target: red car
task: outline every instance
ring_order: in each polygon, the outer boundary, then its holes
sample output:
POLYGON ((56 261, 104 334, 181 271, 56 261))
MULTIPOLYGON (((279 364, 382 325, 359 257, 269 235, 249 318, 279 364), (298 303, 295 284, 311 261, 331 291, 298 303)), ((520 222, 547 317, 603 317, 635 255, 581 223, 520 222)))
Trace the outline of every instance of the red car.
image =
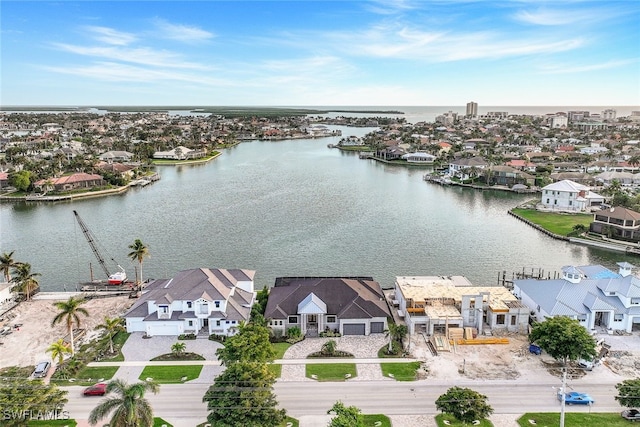
POLYGON ((107 384, 105 383, 98 383, 94 385, 89 387, 88 387, 83 391, 83 395, 86 396, 103 396, 106 394, 106 390, 107 384))

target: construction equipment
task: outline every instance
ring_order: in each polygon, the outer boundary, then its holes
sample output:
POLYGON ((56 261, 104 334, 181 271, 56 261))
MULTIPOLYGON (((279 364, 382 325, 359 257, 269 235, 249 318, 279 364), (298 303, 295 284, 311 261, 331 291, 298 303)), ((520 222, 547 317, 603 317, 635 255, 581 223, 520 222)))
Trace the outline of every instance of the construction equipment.
POLYGON ((101 267, 107 276, 109 284, 118 285, 126 281, 126 272, 119 264, 118 266, 121 271, 111 274, 106 264, 102 255, 97 246, 95 238, 75 209, 73 212, 78 223, 101 267))

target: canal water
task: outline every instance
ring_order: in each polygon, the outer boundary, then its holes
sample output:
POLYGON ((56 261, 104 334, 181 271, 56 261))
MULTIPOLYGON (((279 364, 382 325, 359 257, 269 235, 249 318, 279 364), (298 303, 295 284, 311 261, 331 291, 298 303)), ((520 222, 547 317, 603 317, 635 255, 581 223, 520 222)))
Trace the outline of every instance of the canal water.
MULTIPOLYGON (((367 275, 389 288, 397 275, 464 275, 476 284, 496 284, 500 273, 543 268, 544 273, 558 271, 562 266, 599 263, 614 269, 616 261, 635 261, 621 254, 556 241, 508 215, 506 211, 533 196, 441 186, 422 181, 425 170, 386 165, 326 147, 340 138, 245 142, 227 150, 217 159, 204 165, 158 167, 162 180, 143 188, 135 188, 121 195, 73 202, 47 203, 4 203, 0 205, 0 252, 15 251, 13 259, 31 263, 44 291, 71 290, 91 277, 105 278, 72 212, 76 210, 88 227, 111 271, 119 264, 134 278, 137 263, 128 259, 129 247, 137 237, 149 248, 150 257, 143 262, 143 279, 170 277, 180 270, 203 267, 255 269, 257 287, 271 285, 278 276, 367 275)), ((343 135, 363 135, 372 129, 335 127, 343 130, 343 135)))

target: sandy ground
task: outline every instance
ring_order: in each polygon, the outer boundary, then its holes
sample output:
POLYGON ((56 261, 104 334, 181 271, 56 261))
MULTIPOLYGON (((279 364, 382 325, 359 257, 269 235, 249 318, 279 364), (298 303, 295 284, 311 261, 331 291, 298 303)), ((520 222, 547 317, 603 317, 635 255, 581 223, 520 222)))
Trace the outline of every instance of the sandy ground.
MULTIPOLYGON (((46 299, 23 302, 4 316, 4 320, 0 325, 12 326, 18 324, 23 324, 18 328, 13 328, 13 333, 0 337, 0 368, 10 366, 32 366, 41 361, 52 360, 46 349, 55 341, 66 336, 68 334, 65 324, 50 325, 58 311, 54 306, 55 299, 46 299)), ((125 297, 111 297, 107 298, 88 300, 83 306, 91 314, 87 317, 81 315, 81 323, 80 327, 86 329, 87 333, 80 339, 81 343, 100 332, 94 330, 97 325, 103 323, 105 317, 116 317, 123 314, 133 301, 125 297)))
MULTIPOLYGON (((440 380, 457 379, 479 380, 494 379, 507 380, 511 379, 528 380, 534 382, 550 381, 561 376, 560 366, 549 356, 545 354, 539 356, 528 352, 529 343, 526 335, 507 333, 501 336, 509 339, 509 344, 475 345, 457 346, 450 352, 443 352, 436 356, 431 355, 421 336, 416 335, 411 338, 411 352, 414 357, 425 360, 423 378, 431 378, 440 380)), ((628 336, 615 337, 605 336, 605 341, 612 347, 608 357, 604 358, 601 365, 594 367, 593 371, 587 372, 578 368, 568 371, 573 379, 585 378, 618 381, 629 378, 636 378, 640 365, 640 342, 637 331, 632 337, 628 336)))

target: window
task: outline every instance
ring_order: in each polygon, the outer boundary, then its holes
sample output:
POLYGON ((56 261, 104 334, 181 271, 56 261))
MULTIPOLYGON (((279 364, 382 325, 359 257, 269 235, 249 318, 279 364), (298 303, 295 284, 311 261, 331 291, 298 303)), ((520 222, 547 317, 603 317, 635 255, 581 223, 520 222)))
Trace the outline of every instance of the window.
POLYGON ((232 323, 230 324, 236 324, 236 321, 234 320, 230 322, 232 323))
POLYGON ((191 320, 188 321, 188 326, 193 326, 193 321, 191 320))
POLYGON ((230 323, 227 319, 227 321, 225 321, 225 324, 229 324, 230 323))
POLYGON ((169 312, 169 307, 166 305, 163 305, 159 306, 159 312, 163 314, 168 314, 169 312))
POLYGON ((216 326, 220 326, 221 325, 221 321, 219 320, 216 321, 216 326))
POLYGON ((215 306, 216 308, 220 308, 220 301, 215 301, 215 306))
POLYGON ((570 199, 569 204, 570 207, 572 205, 572 201, 570 199))
POLYGON ((623 314, 615 314, 614 317, 614 321, 617 322, 621 322, 623 319, 623 314))
POLYGON ((578 321, 582 322, 586 321, 587 317, 586 314, 580 314, 582 315, 578 315, 577 318, 578 321))
POLYGON ((517 321, 517 316, 513 315, 512 317, 511 315, 510 324, 511 326, 515 326, 517 321))
POLYGON ((208 309, 208 303, 203 303, 200 305, 200 309, 199 313, 202 314, 208 314, 209 310, 208 309))
POLYGON ((288 319, 288 323, 291 324, 297 324, 298 322, 298 317, 296 316, 289 316, 288 319))
POLYGON ((336 323, 336 316, 334 315, 328 315, 326 319, 327 323, 336 323))
POLYGON ((504 325, 505 323, 505 315, 503 314, 498 314, 496 317, 496 324, 500 325, 504 325))
POLYGON ((188 309, 192 308, 192 303, 193 302, 189 301, 187 303, 187 308, 190 308, 188 309))
POLYGON ((640 304, 640 298, 631 298, 631 304, 638 305, 636 304, 640 304))

